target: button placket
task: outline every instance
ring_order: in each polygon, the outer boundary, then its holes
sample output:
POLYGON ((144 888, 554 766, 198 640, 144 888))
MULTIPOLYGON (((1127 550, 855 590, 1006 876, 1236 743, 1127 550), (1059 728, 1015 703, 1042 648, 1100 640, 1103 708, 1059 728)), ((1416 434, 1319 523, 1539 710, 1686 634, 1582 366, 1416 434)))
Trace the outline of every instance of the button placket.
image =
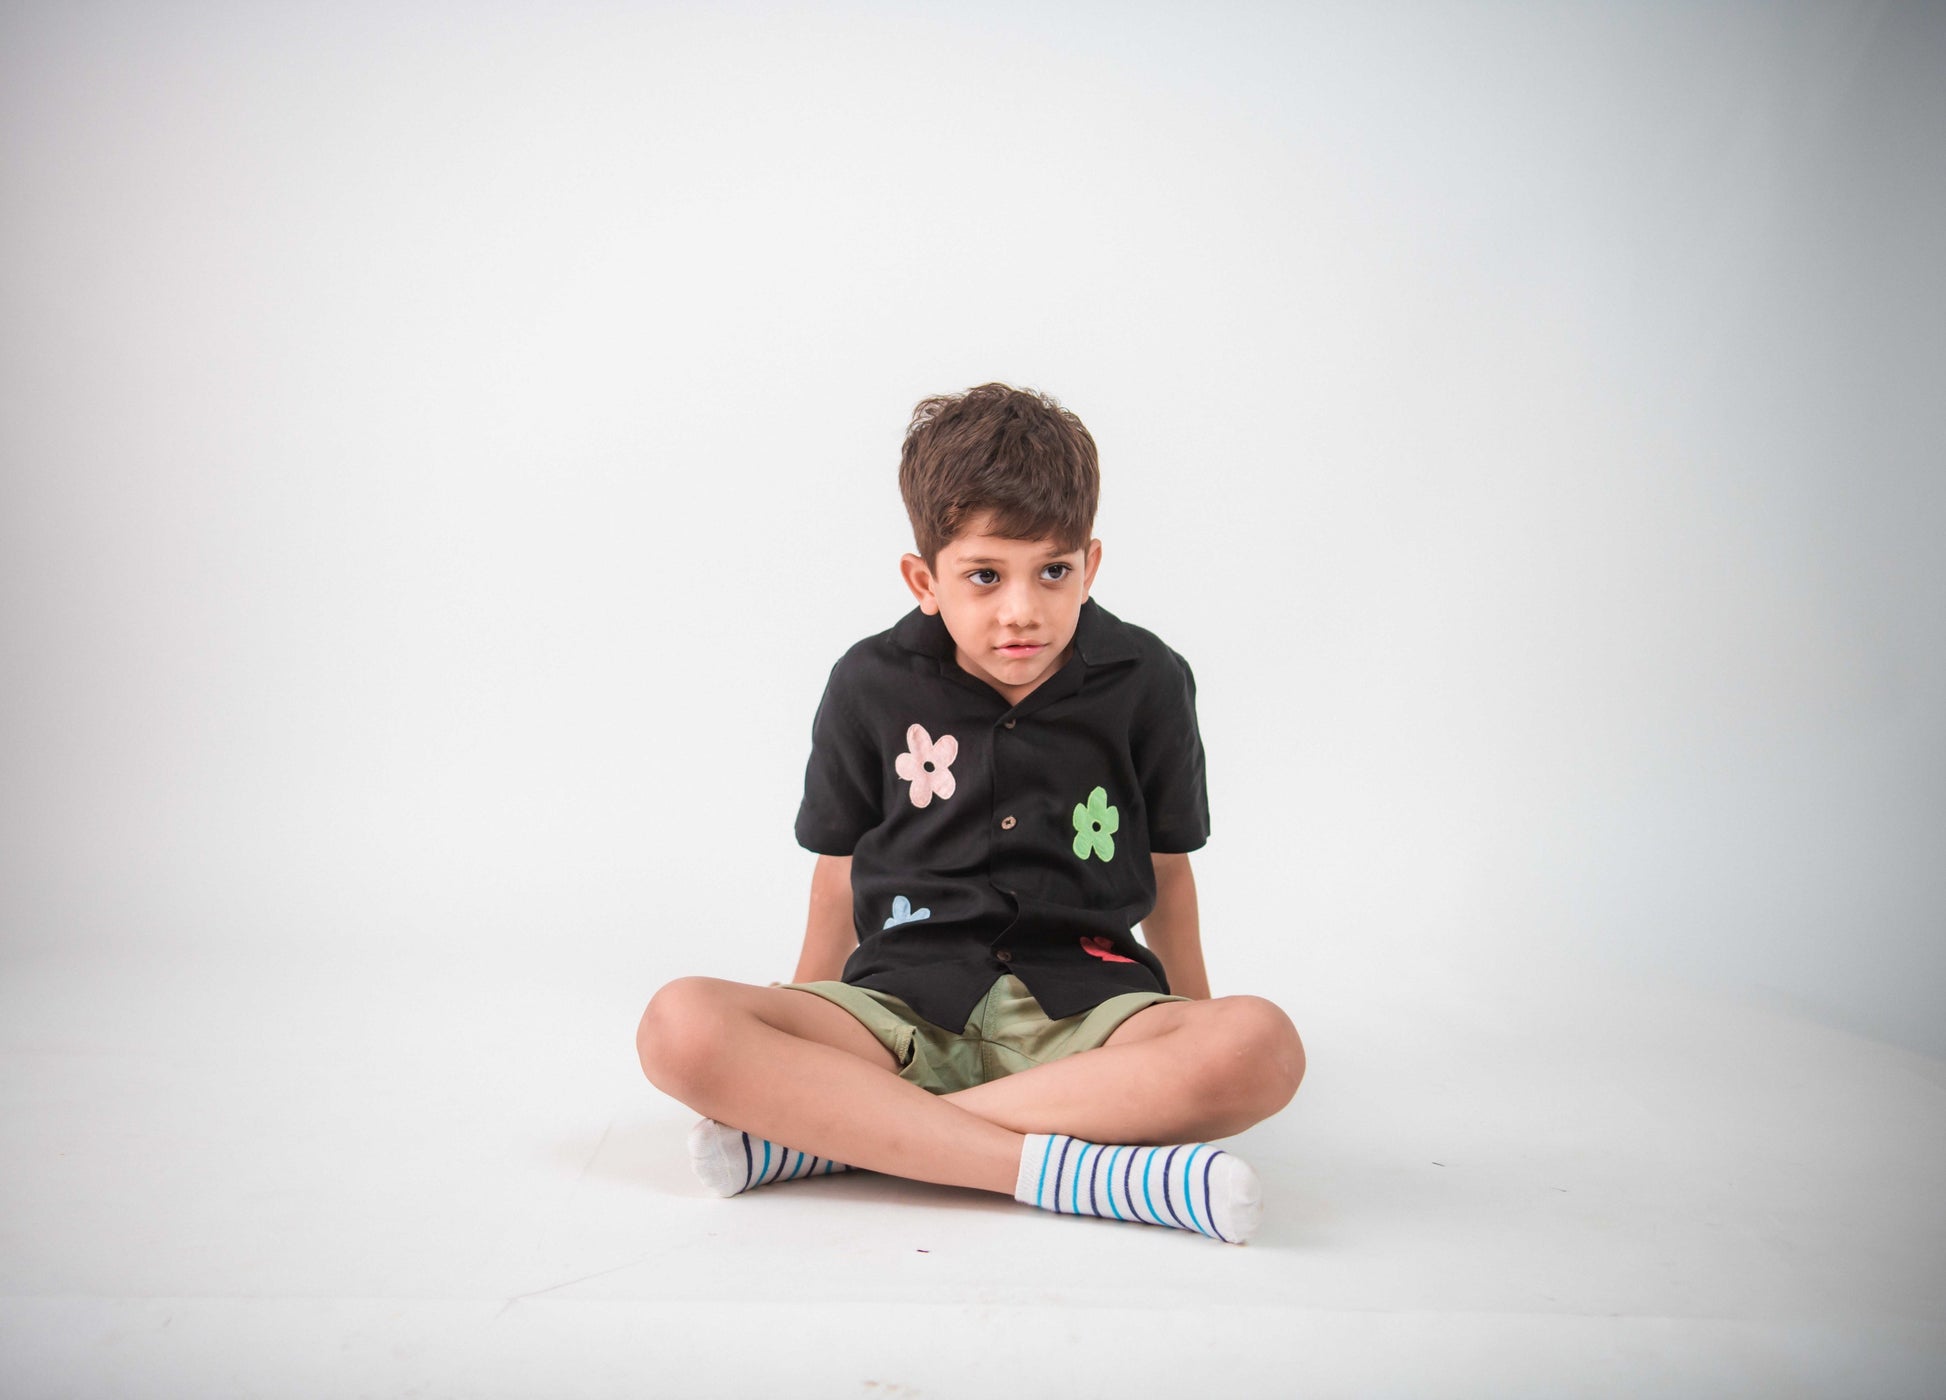
MULTIPOLYGON (((998 800, 1001 786, 1001 745, 995 744, 990 748, 995 784, 995 795, 998 800)), ((1009 968, 1014 956, 1012 949, 1001 947, 990 950, 997 967, 1009 968)), ((1011 832, 1018 824, 1017 816, 1010 812, 1002 815, 997 823, 1002 832, 1011 832)), ((1000 721, 1000 727, 1009 731, 1015 727, 1016 720, 1010 717, 1000 721)), ((1011 889, 996 884, 995 888, 1003 895, 1012 897, 1011 889)))

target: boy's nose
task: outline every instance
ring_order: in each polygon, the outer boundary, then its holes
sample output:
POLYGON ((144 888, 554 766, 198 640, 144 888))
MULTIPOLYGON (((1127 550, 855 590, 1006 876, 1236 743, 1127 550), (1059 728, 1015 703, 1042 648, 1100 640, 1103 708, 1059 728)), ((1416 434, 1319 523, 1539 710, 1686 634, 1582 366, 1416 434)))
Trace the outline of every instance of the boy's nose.
POLYGON ((1029 626, 1034 622, 1037 599, 1030 586, 1029 588, 1010 588, 1003 591, 999 611, 999 621, 1010 625, 1029 626))

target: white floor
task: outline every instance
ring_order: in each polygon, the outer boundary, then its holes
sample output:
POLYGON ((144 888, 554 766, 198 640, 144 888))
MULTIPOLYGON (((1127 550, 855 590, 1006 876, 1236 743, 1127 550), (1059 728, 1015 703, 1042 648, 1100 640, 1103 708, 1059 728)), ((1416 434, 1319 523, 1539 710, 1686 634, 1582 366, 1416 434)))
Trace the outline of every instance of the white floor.
POLYGON ((592 986, 537 954, 532 965, 63 955, 0 964, 0 1396, 1089 1396, 1212 1393, 1289 1396, 1825 1395, 1938 1397, 1946 1383, 1946 1064, 1676 985, 1558 972, 1513 980, 1424 972, 1306 1007, 1311 1076, 1287 1113, 1229 1142, 1265 1179, 1266 1223, 1241 1249, 1178 1231, 1046 1215, 995 1196, 862 1174, 782 1185, 720 1202, 690 1179, 681 1138, 693 1115, 645 1085, 632 1063, 632 1024, 652 987, 618 974, 592 986))

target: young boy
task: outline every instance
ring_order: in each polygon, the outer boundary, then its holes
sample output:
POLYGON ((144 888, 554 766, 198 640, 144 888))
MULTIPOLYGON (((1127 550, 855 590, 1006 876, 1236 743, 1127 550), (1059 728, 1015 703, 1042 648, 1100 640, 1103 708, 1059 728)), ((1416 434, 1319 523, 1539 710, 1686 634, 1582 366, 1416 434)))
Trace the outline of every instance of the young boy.
POLYGON ((649 1003, 637 1035, 642 1068, 655 1086, 707 1116, 690 1133, 692 1162, 716 1194, 853 1167, 1004 1193, 1042 1209, 1171 1226, 1242 1244, 1261 1218, 1260 1183, 1246 1163, 1206 1141, 1234 1134, 1282 1109, 1303 1078, 1304 1051, 1289 1018, 1266 999, 1209 996, 1188 856, 1209 834, 1202 752, 1189 665, 1151 633, 1118 620, 1088 597, 1102 554, 1091 534, 1098 492, 1097 447, 1077 416, 1037 393, 991 384, 918 404, 903 445, 899 480, 919 549, 900 564, 918 606, 893 627, 854 646, 836 663, 817 713, 796 839, 817 855, 798 981, 761 987, 693 976, 666 984, 649 1003))

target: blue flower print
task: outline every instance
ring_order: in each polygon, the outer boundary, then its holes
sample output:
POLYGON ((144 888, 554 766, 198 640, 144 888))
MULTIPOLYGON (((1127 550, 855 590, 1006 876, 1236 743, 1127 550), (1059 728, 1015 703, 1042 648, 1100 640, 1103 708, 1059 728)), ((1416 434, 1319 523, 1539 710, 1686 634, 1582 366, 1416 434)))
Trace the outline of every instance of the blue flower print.
POLYGON ((893 900, 891 917, 885 920, 884 929, 890 929, 896 926, 929 918, 931 913, 930 907, 914 911, 907 896, 897 895, 893 900))

